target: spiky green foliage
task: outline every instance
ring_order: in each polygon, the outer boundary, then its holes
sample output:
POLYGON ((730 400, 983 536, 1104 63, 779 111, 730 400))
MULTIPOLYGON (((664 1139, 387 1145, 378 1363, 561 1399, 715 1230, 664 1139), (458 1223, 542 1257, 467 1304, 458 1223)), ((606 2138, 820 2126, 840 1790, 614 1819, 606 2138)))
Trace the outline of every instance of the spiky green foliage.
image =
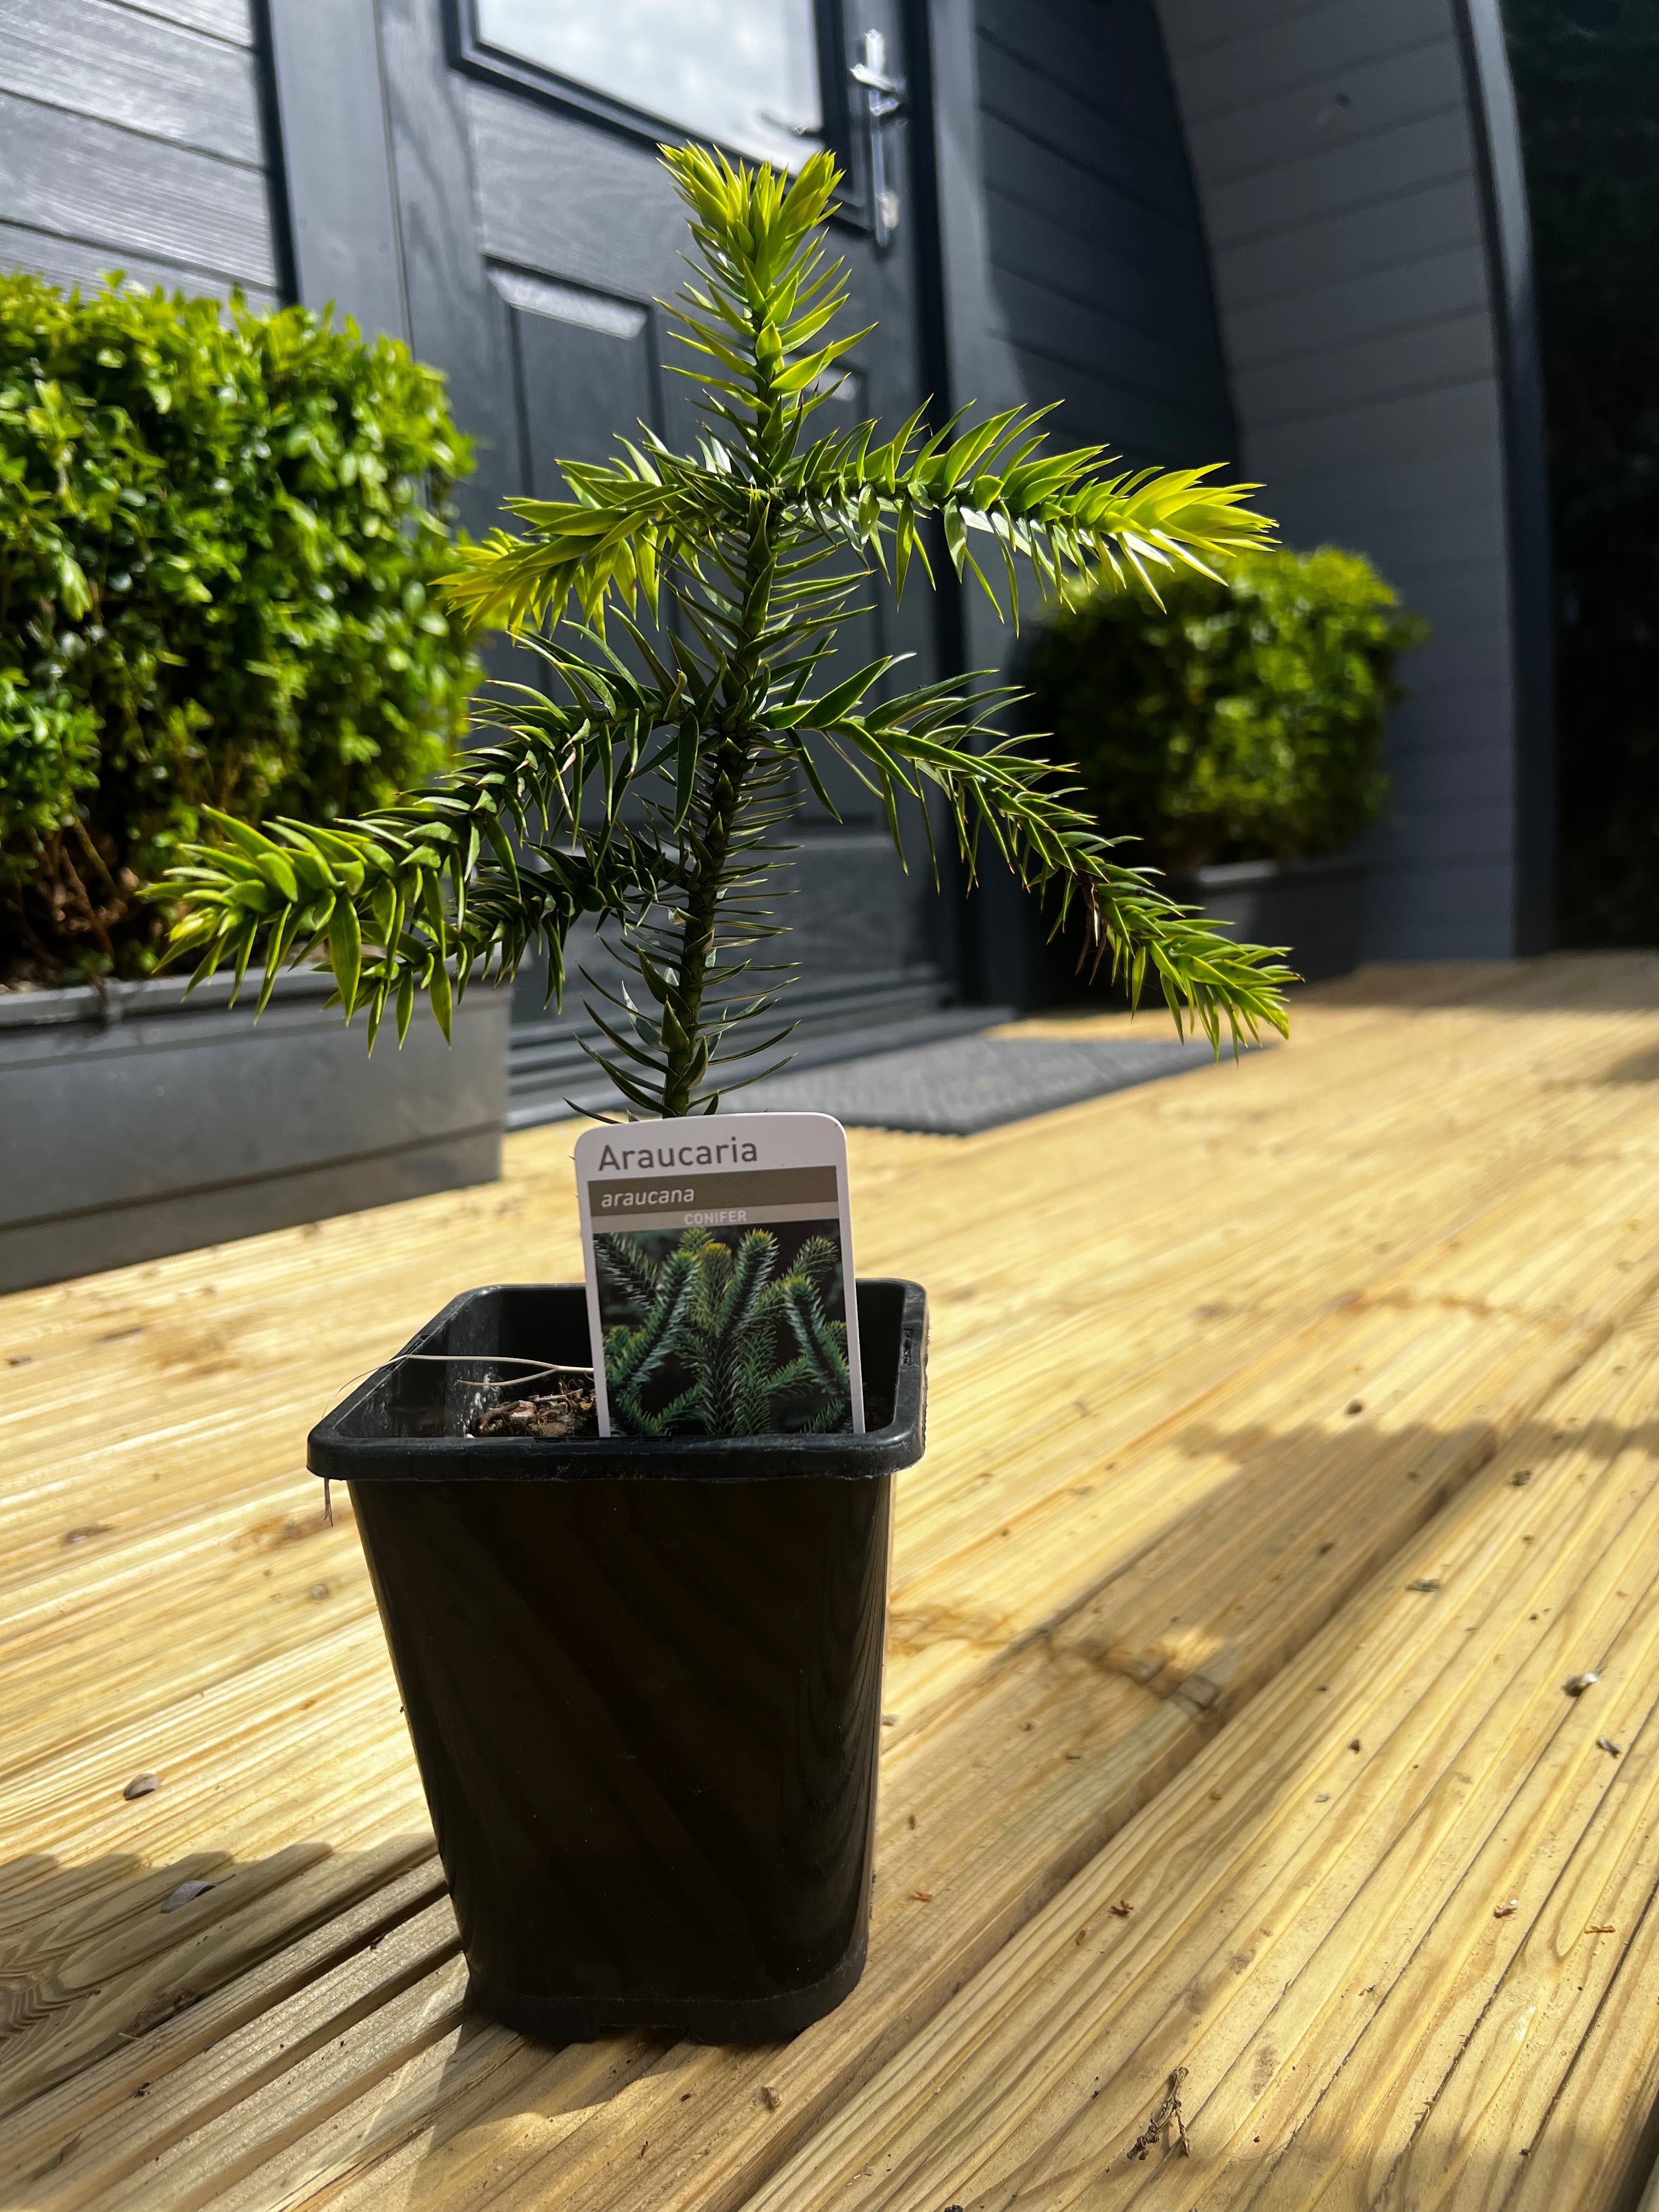
POLYGON ((775 1233, 757 1227, 734 1248, 700 1229, 687 1230, 674 1251, 659 1261, 626 1234, 596 1238, 598 1263, 612 1296, 635 1316, 609 1328, 604 1337, 605 1372, 612 1425, 619 1432, 644 1437, 691 1432, 725 1437, 795 1431, 826 1433, 846 1426, 851 1408, 846 1324, 826 1316, 824 1301, 836 1276, 837 1251, 826 1237, 807 1238, 786 1273, 777 1274, 781 1249, 775 1233))
POLYGON ((262 838, 222 824, 228 845, 196 850, 168 887, 186 902, 175 943, 208 970, 263 953, 267 989, 282 963, 317 953, 332 963, 347 1010, 397 1008, 400 1034, 422 993, 441 1021, 474 975, 503 976, 540 942, 558 988, 568 932, 579 913, 595 914, 631 970, 634 987, 587 1001, 605 1040, 594 1054, 635 1111, 670 1116, 714 1107, 734 1070, 787 1035, 787 1024, 750 1042, 776 1008, 782 968, 756 964, 756 948, 778 932, 769 879, 805 792, 833 816, 819 763, 834 755, 878 797, 902 854, 901 811, 910 810, 933 852, 930 797, 950 824, 970 876, 985 841, 1048 903, 1056 928, 1080 905, 1091 961, 1108 958, 1137 997, 1150 972, 1176 1015, 1218 1041, 1284 1026, 1285 969, 1272 952, 1233 943, 1119 862, 1066 777, 996 726, 1011 695, 974 679, 892 690, 890 657, 821 684, 838 631, 877 568, 901 591, 914 565, 933 575, 930 541, 1016 614, 1022 562, 1062 602, 1109 577, 1125 587, 1210 565, 1261 542, 1269 526, 1206 470, 1122 471, 1097 448, 1049 454, 1038 410, 928 431, 921 414, 882 440, 872 423, 809 440, 810 419, 860 333, 837 331, 847 283, 821 239, 838 175, 828 155, 811 158, 793 179, 689 147, 664 155, 689 210, 698 261, 677 309, 708 425, 696 453, 676 454, 648 432, 607 465, 565 464, 568 500, 508 501, 523 530, 466 550, 450 593, 476 623, 528 635, 538 623, 554 691, 505 693, 487 712, 497 741, 406 804, 323 832, 286 822, 262 838))

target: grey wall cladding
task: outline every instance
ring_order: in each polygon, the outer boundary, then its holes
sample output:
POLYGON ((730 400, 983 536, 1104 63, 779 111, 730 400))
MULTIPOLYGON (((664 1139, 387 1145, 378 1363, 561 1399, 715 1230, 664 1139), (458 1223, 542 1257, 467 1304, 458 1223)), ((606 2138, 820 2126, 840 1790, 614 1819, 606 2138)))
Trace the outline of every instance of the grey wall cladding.
MULTIPOLYGON (((1097 443, 1134 463, 1175 466, 1231 459, 1237 450, 1212 295, 1201 214, 1184 152, 1180 118, 1153 0, 927 0, 937 156, 946 391, 951 406, 1064 404, 1049 427, 1057 447, 1097 443)), ((984 869, 975 926, 975 995, 992 1004, 1039 1004, 1049 990, 1041 927, 1030 902, 996 866, 984 869)), ((1018 647, 974 587, 962 596, 963 655, 968 667, 1009 666, 1018 647)))
POLYGON ((1407 665, 1412 696, 1392 727, 1393 818, 1376 832, 1366 945, 1370 957, 1498 957, 1514 951, 1516 895, 1516 702, 1501 379, 1474 128, 1453 0, 1158 0, 1209 240, 1214 286, 1246 467, 1291 544, 1333 542, 1364 550, 1437 629, 1434 641, 1407 665))
POLYGON ((1061 443, 1100 443, 1138 460, 1176 465, 1230 455, 1234 440, 1201 225, 1152 0, 977 0, 975 14, 992 329, 1003 345, 1010 398, 1066 403, 1054 430, 1061 443))
POLYGON ((0 266, 34 270, 61 283, 93 287, 113 266, 141 283, 223 296, 239 284, 256 307, 276 305, 279 279, 267 179, 258 66, 248 0, 0 0, 0 266))

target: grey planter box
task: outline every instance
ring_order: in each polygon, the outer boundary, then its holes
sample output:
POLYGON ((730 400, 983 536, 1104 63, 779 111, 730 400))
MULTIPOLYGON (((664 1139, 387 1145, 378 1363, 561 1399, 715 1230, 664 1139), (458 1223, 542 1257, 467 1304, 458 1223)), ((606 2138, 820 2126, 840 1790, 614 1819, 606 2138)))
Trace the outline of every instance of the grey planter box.
POLYGON ((1289 964, 1304 981, 1314 981, 1347 974, 1360 963, 1365 864, 1350 853, 1316 860, 1218 864, 1168 881, 1170 896, 1202 908, 1213 920, 1231 923, 1233 935, 1241 941, 1290 946, 1289 964))
POLYGON ((349 1028, 325 1004, 332 979, 309 972, 285 975, 257 1024, 248 1006, 228 1010, 228 983, 213 980, 184 1000, 184 980, 0 995, 0 1291, 35 1285, 495 1177, 506 1111, 507 993, 475 991, 457 1012, 452 1049, 429 1018, 418 1016, 401 1053, 388 1030, 369 1059, 362 1017, 349 1028))

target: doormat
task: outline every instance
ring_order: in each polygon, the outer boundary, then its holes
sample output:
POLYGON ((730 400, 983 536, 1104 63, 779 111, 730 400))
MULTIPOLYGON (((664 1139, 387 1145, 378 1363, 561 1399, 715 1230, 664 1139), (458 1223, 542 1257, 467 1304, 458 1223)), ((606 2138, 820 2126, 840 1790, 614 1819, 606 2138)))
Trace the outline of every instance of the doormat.
POLYGON ((832 1115, 845 1125, 968 1136, 1079 1102, 1214 1064, 1211 1048, 1201 1039, 1081 1039, 1050 1036, 1015 1037, 978 1035, 778 1075, 730 1095, 732 1111, 815 1110, 832 1115))

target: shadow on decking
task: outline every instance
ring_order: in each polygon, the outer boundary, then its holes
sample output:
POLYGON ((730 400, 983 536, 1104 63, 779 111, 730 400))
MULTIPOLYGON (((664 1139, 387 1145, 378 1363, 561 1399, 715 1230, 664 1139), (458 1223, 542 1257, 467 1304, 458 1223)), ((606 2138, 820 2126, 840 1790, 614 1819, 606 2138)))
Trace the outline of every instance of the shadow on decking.
MULTIPOLYGON (((503 2157, 506 2187, 666 2049, 666 2039, 631 2038, 558 2055, 465 2014, 453 1925, 428 1838, 410 1837, 371 1855, 305 1841, 252 1864, 206 1848, 156 1867, 125 1852, 74 1866, 35 1857, 0 1871, 0 1951, 9 2039, 0 2049, 0 2083, 14 2119, 0 2129, 0 2171, 14 2177, 7 2206, 117 2203, 126 2176, 150 2189, 152 2162, 198 2157, 216 2191, 318 2130, 317 2172, 337 2175, 398 2146, 404 2205, 448 2212, 457 2163, 503 2157), (161 1908, 188 1881, 216 1885, 168 1914, 161 1908)), ((1173 1771, 1227 1748, 1220 1715, 1238 1713, 1336 1615, 1462 1492, 1468 1509, 1515 1515, 1516 1542, 1659 1447, 1659 1424, 1595 1417, 1572 1426, 1531 1416, 1501 1435, 1492 1423, 1404 1423, 1398 1430, 1226 1427, 1188 1419, 1167 1439, 1186 1454, 1235 1462, 1197 1506, 1160 1533, 1040 1638, 1064 1672, 1085 1684, 1102 1668, 1194 1704, 1195 1724, 1170 1760, 1173 1771)), ((1160 2066, 1203 2027, 1194 1981, 1144 2056, 1112 2077, 1114 2142, 1144 2123, 1160 2066)), ((1268 1823, 1308 1785, 1300 1754, 1263 1753, 1251 1782, 1257 1817, 1268 1823)), ((1455 2205, 1501 2206, 1522 2170, 1516 2155, 1458 2178, 1455 2205)), ((1354 2146, 1339 2138, 1322 2150, 1316 2105, 1290 2145, 1330 2181, 1353 2171, 1354 2146)), ((1088 2202, 1104 2205, 1152 2176, 1159 2157, 1128 2168, 1117 2148, 1094 2173, 1088 2202)), ((1125 1849, 1164 1815, 1133 1796, 1091 1845, 1125 1849)), ((1273 2205, 1279 2159, 1263 2166, 1259 2190, 1229 2167, 1226 2203, 1273 2205)), ((1171 2179, 1216 2179, 1205 2145, 1205 2101, 1189 2106, 1196 2158, 1171 2179)), ((1366 2204, 1405 2205, 1432 2179, 1414 2166, 1403 2197, 1381 2172, 1366 2204)), ((1425 1634, 1463 1594, 1451 1583, 1419 1598, 1425 1634)), ((1408 1585, 1373 1584, 1355 1632, 1408 1585)), ((936 2212, 947 2197, 896 2196, 891 2212, 936 2212)), ((1087 1786, 1086 1763, 1057 1766, 1060 1787, 1087 1786)), ((204 2200, 182 2173, 169 2207, 204 2200)), ((1655 2146, 1646 2136, 1628 2171, 1641 2174, 1655 2146)), ((1547 2130, 1540 2141, 1553 2162, 1564 2148, 1547 2130)), ((1364 2042, 1345 2063, 1365 2065, 1364 2042)))

